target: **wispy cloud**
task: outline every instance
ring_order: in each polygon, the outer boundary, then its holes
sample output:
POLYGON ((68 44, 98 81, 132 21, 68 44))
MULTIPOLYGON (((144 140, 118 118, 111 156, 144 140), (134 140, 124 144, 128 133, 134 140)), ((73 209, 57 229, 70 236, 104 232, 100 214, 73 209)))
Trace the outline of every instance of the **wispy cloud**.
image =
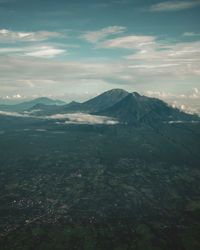
POLYGON ((5 54, 3 53, 7 54, 5 53, 11 53, 22 52, 25 50, 23 48, 17 47, 4 47, 0 48, 0 54, 5 54))
POLYGON ((183 35, 183 36, 194 37, 196 36, 200 36, 200 33, 189 32, 185 32, 183 35))
POLYGON ((157 48, 147 51, 142 50, 137 53, 135 53, 131 55, 125 56, 126 59, 130 59, 145 60, 145 61, 152 60, 161 60, 166 63, 167 62, 181 62, 196 61, 200 61, 199 59, 200 53, 200 40, 196 42, 179 43, 171 45, 166 45, 166 49, 164 46, 163 48, 165 49, 160 50, 160 48, 159 43, 157 48))
POLYGON ((182 100, 186 99, 189 100, 189 99, 191 100, 196 99, 200 100, 200 92, 198 88, 196 87, 192 89, 192 91, 188 94, 176 94, 168 92, 162 91, 163 92, 159 91, 155 91, 149 90, 144 93, 148 96, 155 97, 163 99, 171 99, 182 100))
POLYGON ((149 10, 154 12, 173 11, 180 11, 186 9, 193 8, 199 5, 200 5, 200 2, 198 1, 166 1, 152 5, 149 9, 149 10))
POLYGON ((5 29, 1 29, 0 32, 0 43, 4 43, 23 42, 31 42, 42 41, 46 40, 50 38, 58 38, 64 36, 60 33, 56 32, 43 31, 33 32, 29 32, 13 31, 5 29))
POLYGON ((97 31, 88 31, 84 33, 84 34, 79 37, 83 39, 84 39, 91 43, 95 43, 111 35, 119 34, 125 32, 126 28, 127 27, 119 26, 110 26, 108 27, 107 27, 97 31))
POLYGON ((0 48, 0 54, 18 54, 26 56, 38 57, 45 58, 52 58, 56 56, 65 53, 66 55, 67 51, 68 50, 65 50, 53 45, 49 45, 41 44, 40 45, 34 46, 16 47, 8 47, 0 48))
POLYGON ((28 49, 33 51, 26 52, 25 55, 30 56, 36 57, 51 58, 55 57, 57 55, 61 54, 66 53, 66 50, 55 48, 51 46, 37 46, 39 47, 35 47, 31 49, 28 49))
POLYGON ((137 49, 144 49, 147 47, 151 47, 156 44, 155 40, 156 38, 152 36, 140 36, 132 35, 134 36, 130 36, 120 37, 116 38, 107 40, 99 44, 98 47, 110 49, 115 48, 121 48, 133 50, 137 49))

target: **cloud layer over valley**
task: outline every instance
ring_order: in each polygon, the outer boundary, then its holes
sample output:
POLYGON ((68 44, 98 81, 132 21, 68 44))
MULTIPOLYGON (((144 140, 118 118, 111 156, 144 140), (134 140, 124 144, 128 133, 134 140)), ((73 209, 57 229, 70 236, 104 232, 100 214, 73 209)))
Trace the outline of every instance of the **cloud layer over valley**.
POLYGON ((35 116, 27 113, 23 113, 11 112, 0 111, 0 115, 7 116, 15 117, 30 118, 40 119, 49 120, 62 120, 56 123, 61 124, 83 124, 96 125, 101 124, 110 125, 114 125, 118 124, 118 121, 112 118, 105 116, 100 116, 82 113, 78 113, 62 114, 58 114, 50 116, 35 116))

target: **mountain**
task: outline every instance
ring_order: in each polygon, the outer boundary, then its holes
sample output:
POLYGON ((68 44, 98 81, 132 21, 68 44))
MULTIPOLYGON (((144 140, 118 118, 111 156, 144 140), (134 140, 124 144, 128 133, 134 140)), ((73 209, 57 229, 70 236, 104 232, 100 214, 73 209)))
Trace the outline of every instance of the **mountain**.
POLYGON ((180 111, 179 109, 173 108, 166 103, 161 100, 140 95, 136 92, 130 93, 124 90, 120 89, 112 89, 101 94, 83 103, 79 103, 74 101, 67 104, 61 101, 57 100, 52 100, 48 98, 38 98, 34 100, 15 105, 0 105, 0 110, 7 111, 23 112, 24 111, 34 112, 34 115, 41 116, 48 116, 56 114, 77 113, 86 113, 103 116, 107 116, 112 117, 116 119, 122 124, 128 124, 137 125, 146 124, 155 126, 161 123, 168 123, 188 121, 198 120, 199 122, 199 117, 194 115, 190 115, 180 111))
POLYGON ((83 103, 83 105, 84 109, 90 111, 88 112, 99 111, 108 108, 112 106, 120 101, 130 93, 126 91, 121 89, 112 89, 101 94, 96 97, 89 100, 83 103))
POLYGON ((30 109, 35 105, 39 104, 50 105, 63 105, 66 103, 60 100, 54 100, 49 98, 43 97, 40 98, 37 98, 33 100, 24 102, 14 105, 0 105, 0 110, 7 111, 12 111, 19 112, 26 111, 30 109))
POLYGON ((56 109, 54 108, 48 107, 43 106, 43 109, 41 106, 41 111, 36 114, 39 115, 51 115, 59 113, 61 114, 66 113, 73 113, 77 112, 88 113, 98 112, 112 106, 123 99, 123 98, 129 94, 130 93, 126 91, 121 89, 112 89, 101 94, 85 102, 81 103, 73 101, 67 104, 60 106, 59 105, 56 109))
POLYGON ((52 110, 52 112, 45 113, 45 109, 44 111, 45 115, 48 114, 48 115, 58 113, 67 113, 80 112, 87 113, 98 112, 105 109, 110 107, 120 101, 130 93, 126 91, 121 89, 112 89, 101 94, 83 103, 73 102, 70 103, 57 108, 57 110, 52 110))
POLYGON ((29 111, 30 112, 34 112, 34 114, 38 116, 49 115, 60 113, 66 113, 66 109, 68 109, 70 110, 79 105, 80 105, 80 103, 73 101, 69 103, 64 105, 50 105, 39 103, 38 103, 30 108, 29 111))
POLYGON ((94 113, 98 115, 110 116, 116 118, 121 122, 127 124, 134 124, 136 125, 141 123, 154 124, 161 122, 176 122, 184 120, 184 121, 191 120, 200 120, 197 116, 187 114, 177 109, 171 107, 166 103, 158 99, 139 95, 137 92, 134 92, 129 94, 120 101, 111 107, 99 112, 94 113))
POLYGON ((22 102, 18 99, 3 98, 0 98, 0 105, 15 105, 20 103, 22 102))

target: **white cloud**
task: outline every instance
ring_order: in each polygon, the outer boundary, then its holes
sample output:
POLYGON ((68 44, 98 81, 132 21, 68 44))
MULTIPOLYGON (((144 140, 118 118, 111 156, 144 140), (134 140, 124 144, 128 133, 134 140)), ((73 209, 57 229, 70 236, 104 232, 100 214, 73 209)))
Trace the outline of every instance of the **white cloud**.
POLYGON ((66 50, 60 49, 55 48, 51 46, 38 46, 40 47, 30 48, 28 49, 33 51, 27 52, 26 51, 25 55, 30 56, 36 57, 51 58, 55 57, 57 55, 61 54, 66 53, 66 50))
POLYGON ((43 44, 36 46, 15 47, 10 47, 0 48, 0 54, 17 54, 29 56, 45 58, 52 58, 60 54, 67 53, 67 50, 62 49, 58 48, 53 45, 41 45, 43 44))
POLYGON ((196 36, 200 36, 200 33, 188 32, 186 32, 182 35, 185 36, 193 37, 196 36))
POLYGON ((23 48, 15 47, 3 47, 5 48, 0 48, 0 54, 8 53, 12 53, 21 52, 23 51, 23 48))
POLYGON ((123 33, 126 29, 126 27, 120 26, 111 26, 107 27, 97 31, 88 31, 80 37, 88 41, 89 42, 93 43, 97 43, 98 41, 103 39, 109 36, 110 35, 118 34, 123 33))
POLYGON ((50 38, 55 38, 62 37, 62 35, 60 33, 56 32, 43 31, 33 32, 23 32, 13 31, 5 29, 1 29, 0 32, 0 43, 4 43, 23 42, 31 42, 42 41, 46 40, 50 38))
POLYGON ((199 89, 195 87, 194 89, 193 87, 193 92, 189 97, 189 98, 196 99, 200 99, 200 93, 199 89))
POLYGON ((20 99, 21 97, 21 95, 20 94, 16 94, 12 96, 14 100, 15 99, 20 99))
POLYGON ((58 114, 51 116, 47 116, 44 118, 49 119, 67 119, 69 120, 65 121, 65 124, 101 124, 114 125, 118 123, 117 121, 109 117, 103 116, 92 115, 83 113, 74 113, 70 114, 58 114))
POLYGON ((196 88, 194 88, 194 90, 195 94, 199 94, 199 90, 196 88))
POLYGON ((184 111, 185 112, 191 114, 198 114, 200 117, 200 92, 198 88, 194 88, 189 92, 191 93, 185 93, 183 94, 179 93, 174 93, 162 91, 153 91, 151 90, 145 91, 145 95, 150 96, 148 97, 153 97, 161 99, 170 104, 173 108, 177 108, 184 111))
POLYGON ((161 68, 172 67, 180 65, 178 64, 174 64, 170 63, 172 64, 156 64, 152 65, 154 64, 144 65, 140 64, 142 65, 132 65, 128 66, 129 68, 136 69, 152 69, 161 68))
POLYGON ((166 1, 164 2, 155 4, 151 6, 149 10, 154 12, 165 11, 180 11, 186 9, 193 8, 199 5, 200 3, 199 1, 166 1))
POLYGON ((181 100, 198 99, 196 98, 200 99, 200 92, 198 88, 193 88, 191 92, 193 93, 187 95, 185 94, 176 94, 168 92, 162 91, 163 92, 159 91, 153 91, 149 90, 145 92, 146 95, 151 97, 155 97, 168 100, 171 99, 181 100))
MULTIPOLYGON (((134 45, 137 50, 133 50, 130 55, 123 57, 127 59, 120 62, 104 62, 100 63, 94 62, 75 62, 58 61, 51 59, 39 58, 31 56, 7 55, 0 56, 0 91, 3 96, 19 93, 23 95, 51 94, 58 95, 62 94, 69 97, 72 92, 76 97, 81 94, 87 96, 83 93, 88 90, 90 95, 100 91, 100 92, 111 88, 112 84, 117 84, 123 88, 129 88, 135 84, 163 84, 167 82, 188 80, 192 86, 196 87, 197 80, 200 75, 200 41, 174 44, 164 46, 158 42, 155 44, 150 42, 155 38, 144 37, 142 45, 134 45), (164 49, 161 49, 162 45, 164 49)), ((40 51, 37 47, 31 47, 23 53, 30 53, 40 51)), ((124 43, 119 42, 113 46, 124 46, 124 43)), ((133 48, 130 42, 126 47, 133 48)), ((50 54, 44 55, 50 57, 50 54)), ((125 38, 125 41, 130 40, 125 38)))
POLYGON ((65 123, 63 124, 89 124, 93 125, 97 124, 114 125, 118 124, 118 121, 106 116, 101 116, 93 115, 82 113, 63 114, 57 114, 50 116, 37 116, 31 115, 27 113, 22 114, 15 112, 10 112, 0 111, 0 115, 10 116, 14 117, 33 118, 41 119, 58 120, 67 120, 63 122, 65 123))
POLYGON ((121 37, 108 40, 104 41, 104 42, 99 44, 98 47, 110 49, 115 48, 122 48, 132 50, 144 50, 150 47, 154 47, 156 44, 155 40, 156 38, 152 36, 124 36, 126 37, 121 37))
POLYGON ((21 114, 16 112, 12 112, 0 111, 0 115, 10 116, 15 117, 23 117, 27 118, 30 117, 26 114, 21 114))
POLYGON ((166 45, 166 49, 165 46, 162 46, 164 50, 160 50, 159 47, 162 47, 158 44, 157 48, 152 48, 152 50, 146 51, 141 51, 132 55, 124 57, 127 59, 139 59, 143 60, 156 59, 165 59, 163 60, 170 59, 185 59, 183 58, 190 60, 190 59, 194 60, 195 59, 199 59, 200 47, 200 41, 198 41, 196 42, 179 43, 172 45, 166 45))

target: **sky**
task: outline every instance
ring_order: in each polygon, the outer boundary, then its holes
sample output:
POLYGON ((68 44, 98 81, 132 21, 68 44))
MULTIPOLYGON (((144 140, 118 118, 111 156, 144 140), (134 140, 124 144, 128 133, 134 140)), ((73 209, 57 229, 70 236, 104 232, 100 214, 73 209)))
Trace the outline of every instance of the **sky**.
POLYGON ((6 99, 19 99, 46 96, 63 99, 67 101, 75 100, 82 101, 112 88, 120 88, 162 98, 188 100, 192 103, 200 100, 200 0, 167 1, 153 0, 46 0, 0 0, 0 97, 6 99))

